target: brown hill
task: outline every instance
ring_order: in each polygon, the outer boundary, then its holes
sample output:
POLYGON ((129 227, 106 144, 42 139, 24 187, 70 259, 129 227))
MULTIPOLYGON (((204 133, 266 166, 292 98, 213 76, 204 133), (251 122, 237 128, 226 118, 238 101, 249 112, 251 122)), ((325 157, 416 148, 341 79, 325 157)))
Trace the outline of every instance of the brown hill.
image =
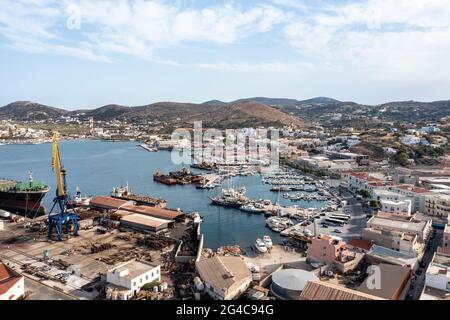
POLYGON ((58 118, 68 112, 62 109, 55 108, 32 102, 28 101, 17 101, 0 108, 0 119, 4 119, 25 120, 41 120, 54 119, 58 118))
POLYGON ((255 102, 242 102, 230 105, 217 105, 195 104, 166 102, 162 102, 145 106, 132 108, 130 111, 120 116, 119 118, 131 121, 140 121, 144 120, 151 121, 159 121, 170 122, 179 126, 191 126, 194 121, 203 121, 203 127, 232 128, 247 127, 270 126, 274 126, 278 127, 288 125, 300 127, 304 127, 305 123, 301 120, 293 117, 266 105, 255 102))

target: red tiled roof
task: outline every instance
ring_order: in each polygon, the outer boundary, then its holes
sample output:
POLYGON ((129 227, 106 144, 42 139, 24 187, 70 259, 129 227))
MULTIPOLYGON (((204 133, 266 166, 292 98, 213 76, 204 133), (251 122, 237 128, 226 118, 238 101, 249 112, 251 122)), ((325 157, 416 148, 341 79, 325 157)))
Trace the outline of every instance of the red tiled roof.
POLYGON ((2 263, 0 263, 0 295, 4 294, 19 281, 22 277, 13 273, 7 266, 2 263))
POLYGON ((370 250, 372 246, 372 243, 366 240, 359 239, 355 238, 352 238, 352 239, 348 241, 348 244, 353 246, 356 247, 366 250, 370 250))

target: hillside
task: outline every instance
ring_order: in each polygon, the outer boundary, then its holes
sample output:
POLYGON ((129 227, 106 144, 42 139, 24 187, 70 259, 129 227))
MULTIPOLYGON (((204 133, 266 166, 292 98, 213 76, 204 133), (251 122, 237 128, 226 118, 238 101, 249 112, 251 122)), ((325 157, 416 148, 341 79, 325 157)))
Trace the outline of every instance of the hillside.
POLYGON ((135 107, 129 107, 112 104, 91 110, 83 110, 67 111, 29 102, 16 102, 0 108, 0 119, 27 120, 54 120, 64 116, 77 117, 84 120, 91 116, 100 121, 109 121, 115 119, 138 123, 158 121, 170 123, 170 127, 192 126, 194 121, 202 121, 204 127, 231 128, 270 126, 278 127, 288 125, 303 127, 307 125, 300 119, 289 115, 281 111, 263 104, 254 102, 243 102, 232 104, 214 104, 216 105, 167 102, 160 102, 148 105, 135 107))
POLYGON ((47 106, 32 102, 26 101, 17 101, 0 108, 0 119, 12 119, 24 121, 31 120, 42 120, 59 118, 60 116, 65 114, 67 112, 65 110, 47 106))
POLYGON ((340 101, 331 98, 323 97, 318 97, 310 99, 305 100, 301 100, 282 98, 255 97, 240 99, 230 102, 225 102, 218 100, 213 100, 202 103, 204 104, 213 105, 222 104, 220 105, 229 104, 234 104, 242 102, 247 102, 251 101, 256 102, 270 106, 289 106, 312 105, 328 104, 335 103, 339 103, 340 101))
POLYGON ((92 117, 97 120, 104 121, 109 121, 117 118, 131 110, 131 108, 129 107, 113 104, 110 105, 107 105, 96 109, 90 110, 78 110, 70 112, 69 111, 69 115, 73 115, 83 113, 85 118, 92 117))
POLYGON ((167 122, 181 126, 188 125, 192 125, 194 121, 202 121, 204 127, 230 128, 266 126, 281 126, 286 125, 305 126, 304 122, 296 118, 290 116, 280 111, 263 104, 252 102, 245 102, 228 105, 222 105, 218 104, 214 105, 162 102, 145 106, 132 108, 131 111, 126 113, 119 117, 121 119, 134 121, 143 120, 147 120, 151 121, 155 120, 167 122))

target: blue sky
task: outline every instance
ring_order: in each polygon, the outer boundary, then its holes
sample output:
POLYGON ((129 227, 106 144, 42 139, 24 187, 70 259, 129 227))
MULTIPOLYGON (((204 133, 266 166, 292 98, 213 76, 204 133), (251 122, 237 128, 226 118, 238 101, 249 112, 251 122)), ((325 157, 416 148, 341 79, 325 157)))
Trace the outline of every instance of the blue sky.
POLYGON ((121 0, 1 0, 0 8, 0 105, 19 100, 29 100, 70 109, 101 106, 110 103, 141 105, 158 101, 201 102, 212 99, 230 100, 254 96, 282 97, 304 99, 316 96, 327 96, 342 100, 373 104, 396 100, 413 100, 430 101, 450 98, 450 0, 345 0, 340 1, 306 0, 218 1, 196 0, 173 1, 121 0))

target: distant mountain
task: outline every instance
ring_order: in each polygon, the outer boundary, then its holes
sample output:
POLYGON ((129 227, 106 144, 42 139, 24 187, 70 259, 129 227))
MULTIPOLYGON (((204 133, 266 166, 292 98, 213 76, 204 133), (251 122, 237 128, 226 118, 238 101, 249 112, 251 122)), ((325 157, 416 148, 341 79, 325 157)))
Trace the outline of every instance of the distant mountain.
POLYGON ((220 105, 229 104, 233 104, 241 102, 246 102, 251 101, 261 103, 270 106, 294 106, 306 104, 324 104, 339 103, 340 101, 331 98, 323 97, 318 97, 306 100, 300 100, 284 98, 255 97, 240 99, 230 102, 225 102, 218 100, 213 100, 205 102, 203 104, 213 105, 222 104, 220 105))
POLYGON ((250 127, 263 126, 282 126, 286 125, 305 126, 303 121, 295 117, 290 116, 281 111, 275 109, 266 105, 254 102, 243 102, 231 104, 197 104, 164 102, 160 102, 154 104, 133 108, 128 112, 118 118, 131 121, 136 121, 147 120, 152 121, 156 120, 160 121, 169 122, 178 126, 188 125, 192 125, 194 121, 202 121, 204 127, 228 128, 250 127))
POLYGON ((341 103, 341 101, 332 98, 324 97, 317 97, 315 98, 304 100, 299 101, 299 104, 303 105, 308 104, 330 104, 341 103))
POLYGON ((115 119, 124 120, 131 122, 150 122, 154 121, 167 122, 171 127, 191 126, 194 121, 202 121, 204 127, 227 128, 255 127, 264 126, 282 126, 291 125, 301 127, 308 125, 298 117, 294 117, 272 107, 252 101, 253 102, 241 102, 229 104, 201 104, 166 102, 160 102, 148 105, 133 107, 129 107, 113 104, 90 110, 83 110, 67 111, 30 102, 16 102, 0 108, 0 119, 27 120, 38 120, 57 119, 62 116, 78 117, 82 119, 86 119, 91 116, 100 121, 107 121, 115 119))
POLYGON ((211 101, 207 101, 201 104, 208 105, 226 105, 229 103, 218 100, 209 100, 211 101))
POLYGON ((0 108, 0 119, 12 119, 24 121, 29 120, 42 120, 59 118, 59 117, 67 112, 65 110, 47 106, 40 104, 28 101, 17 101, 0 108))

